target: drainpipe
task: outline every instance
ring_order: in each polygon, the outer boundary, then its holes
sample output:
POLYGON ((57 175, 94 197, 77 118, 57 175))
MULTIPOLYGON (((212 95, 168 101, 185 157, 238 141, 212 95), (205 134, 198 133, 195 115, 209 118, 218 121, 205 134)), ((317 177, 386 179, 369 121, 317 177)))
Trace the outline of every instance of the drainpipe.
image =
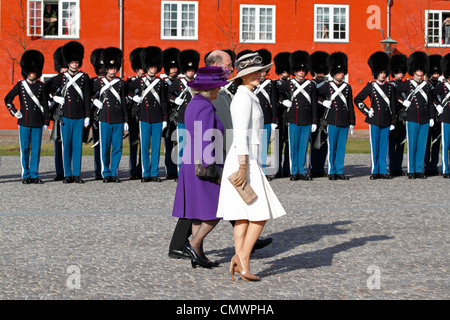
MULTIPOLYGON (((122 53, 124 49, 123 40, 123 0, 119 0, 120 21, 120 48, 122 51, 122 53)), ((122 62, 122 67, 120 70, 120 77, 123 78, 123 64, 122 62)))
POLYGON ((390 8, 392 0, 387 0, 387 38, 391 37, 390 36, 390 8))

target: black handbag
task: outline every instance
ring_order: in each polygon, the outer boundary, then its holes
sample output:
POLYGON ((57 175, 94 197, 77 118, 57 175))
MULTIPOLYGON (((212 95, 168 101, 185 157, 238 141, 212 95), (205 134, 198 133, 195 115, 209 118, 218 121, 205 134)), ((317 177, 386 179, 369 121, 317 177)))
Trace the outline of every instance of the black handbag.
POLYGON ((209 181, 219 185, 221 184, 222 172, 223 169, 214 162, 214 163, 210 164, 206 167, 204 167, 202 163, 200 161, 195 164, 195 175, 200 179, 204 181, 209 181))

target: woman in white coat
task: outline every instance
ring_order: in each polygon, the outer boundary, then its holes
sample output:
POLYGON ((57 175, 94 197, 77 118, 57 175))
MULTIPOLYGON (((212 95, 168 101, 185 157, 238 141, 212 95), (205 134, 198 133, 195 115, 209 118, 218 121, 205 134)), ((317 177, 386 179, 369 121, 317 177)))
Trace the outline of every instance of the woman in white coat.
POLYGON ((261 279, 250 272, 250 254, 255 243, 262 231, 267 220, 279 217, 286 213, 273 191, 261 167, 261 156, 263 129, 263 113, 257 97, 253 92, 253 88, 259 84, 261 73, 269 69, 272 64, 263 66, 261 56, 256 53, 250 53, 239 58, 235 65, 237 69, 237 76, 233 79, 239 86, 231 104, 230 109, 233 126, 233 141, 225 161, 219 198, 217 217, 227 220, 237 221, 234 228, 235 255, 232 259, 230 269, 232 280, 234 280, 234 272, 238 272, 245 281, 256 281, 261 279), (236 185, 251 185, 257 196, 256 200, 248 204, 244 201, 228 178, 232 174, 237 171, 236 185))

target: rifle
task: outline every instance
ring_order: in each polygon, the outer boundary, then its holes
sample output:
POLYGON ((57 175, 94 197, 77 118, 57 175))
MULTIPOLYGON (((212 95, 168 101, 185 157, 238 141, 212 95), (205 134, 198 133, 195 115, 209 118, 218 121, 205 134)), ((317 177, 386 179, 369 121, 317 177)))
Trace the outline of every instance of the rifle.
POLYGON ((326 119, 328 115, 329 110, 328 108, 324 108, 326 109, 323 115, 320 120, 318 131, 318 133, 314 142, 313 148, 314 147, 316 149, 320 149, 321 147, 325 142, 324 140, 322 143, 322 131, 325 135, 328 133, 326 129, 327 125, 327 123, 326 119))
MULTIPOLYGON (((61 118, 63 114, 62 107, 62 105, 55 103, 54 104, 52 109, 51 107, 50 113, 52 114, 53 120, 53 127, 50 136, 50 140, 48 141, 52 140, 56 142, 60 142, 60 139, 58 139, 57 128, 59 124, 64 125, 64 123, 62 119, 61 118)), ((54 95, 58 95, 62 90, 66 91, 65 86, 61 89, 62 88, 58 88, 54 95)))

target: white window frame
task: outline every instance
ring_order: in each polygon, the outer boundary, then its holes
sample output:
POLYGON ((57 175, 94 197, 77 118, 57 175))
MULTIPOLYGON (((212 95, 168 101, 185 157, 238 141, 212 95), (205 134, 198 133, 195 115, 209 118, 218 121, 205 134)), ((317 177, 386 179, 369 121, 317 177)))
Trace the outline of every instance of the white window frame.
POLYGON ((78 39, 80 30, 80 0, 59 0, 55 1, 37 0, 27 0, 27 36, 35 36, 44 38, 55 39, 78 39), (58 4, 58 35, 44 35, 44 12, 46 3, 58 4), (62 34, 63 30, 63 3, 75 3, 76 7, 74 11, 75 15, 74 20, 76 22, 74 34, 66 35, 62 34), (30 2, 40 3, 41 8, 40 27, 40 33, 36 32, 32 32, 30 21, 30 11, 31 9, 30 2))
POLYGON ((240 4, 240 12, 239 33, 240 43, 276 43, 276 5, 256 5, 240 4), (251 9, 254 8, 255 10, 255 40, 244 39, 243 36, 244 31, 243 28, 243 9, 251 9), (261 9, 272 9, 272 24, 271 22, 272 29, 271 31, 272 35, 272 39, 270 40, 260 38, 261 29, 260 24, 260 17, 261 9))
POLYGON ((161 40, 198 40, 198 1, 161 1, 161 40), (194 35, 192 36, 187 35, 185 36, 182 35, 183 30, 182 25, 182 5, 194 5, 195 8, 194 35), (164 13, 165 15, 164 7, 166 4, 171 5, 177 5, 176 13, 177 11, 176 20, 176 24, 177 34, 176 36, 168 35, 164 35, 164 26, 165 20, 164 13))
POLYGON ((344 43, 349 43, 349 5, 319 4, 314 4, 314 42, 321 42, 344 43), (345 39, 334 39, 334 24, 333 22, 334 16, 333 12, 335 8, 341 9, 345 9, 345 27, 346 25, 345 34, 345 39), (329 8, 329 29, 328 31, 329 35, 328 39, 318 37, 318 33, 317 24, 318 24, 317 17, 318 19, 317 9, 320 8, 329 8))
MULTIPOLYGON (((431 47, 450 47, 450 43, 446 44, 440 42, 438 43, 430 43, 428 38, 429 36, 429 31, 430 31, 428 26, 429 18, 429 14, 439 14, 439 19, 438 34, 437 36, 441 42, 443 38, 442 29, 443 22, 442 13, 447 12, 445 13, 450 13, 450 9, 448 10, 425 10, 425 39, 424 39, 426 46, 431 47)), ((437 29, 435 28, 433 27, 433 29, 437 29)))

